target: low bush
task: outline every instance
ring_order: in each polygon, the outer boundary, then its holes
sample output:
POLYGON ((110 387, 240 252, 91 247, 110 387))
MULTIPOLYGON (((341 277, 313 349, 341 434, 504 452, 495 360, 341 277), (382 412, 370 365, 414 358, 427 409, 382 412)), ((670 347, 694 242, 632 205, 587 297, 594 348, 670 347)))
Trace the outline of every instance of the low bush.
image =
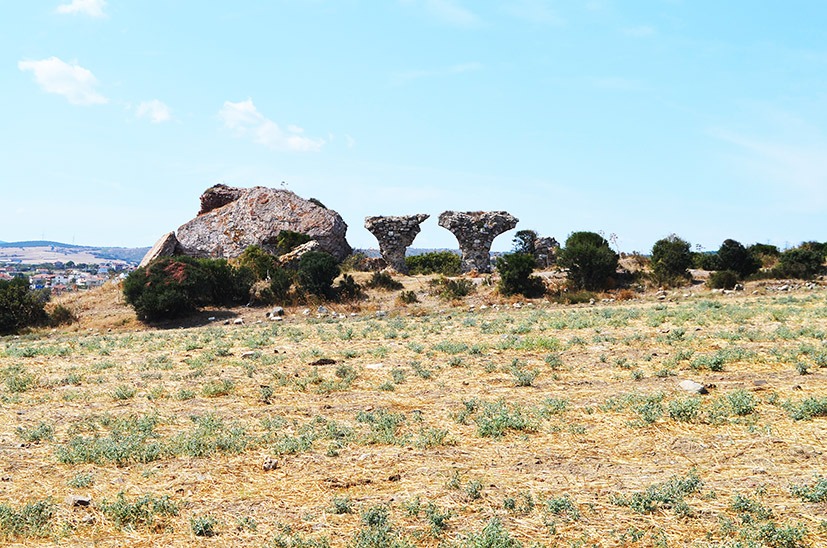
POLYGON ((534 256, 526 253, 513 253, 500 256, 496 262, 496 268, 500 275, 499 289, 502 294, 507 295, 519 294, 529 298, 541 297, 546 291, 545 285, 539 277, 531 275, 537 263, 534 256))
POLYGON ((0 335, 16 333, 24 327, 43 325, 49 321, 44 306, 48 299, 48 292, 30 290, 28 278, 15 278, 11 280, 0 280, 0 335))
POLYGON ((379 289, 390 291, 403 289, 403 284, 396 280, 387 272, 374 272, 366 285, 370 288, 379 289))
POLYGON ((332 296, 332 284, 334 280, 339 274, 339 267, 333 256, 326 252, 307 252, 301 257, 296 274, 296 279, 300 288, 305 292, 320 297, 328 297, 332 296))
POLYGON ((442 251, 438 252, 431 252, 413 256, 409 256, 405 258, 405 262, 410 274, 440 274, 444 276, 455 276, 461 274, 461 257, 455 253, 448 251, 442 251))
POLYGON ((710 288, 717 289, 733 289, 738 282, 738 275, 736 272, 729 270, 722 270, 711 273, 707 283, 710 288))
POLYGON ((248 301, 253 279, 250 269, 233 267, 222 259, 199 259, 188 257, 163 257, 130 273, 123 283, 123 291, 126 302, 133 307, 141 321, 157 321, 187 315, 206 305, 227 305, 248 301))
POLYGON ((475 291, 475 286, 470 280, 462 278, 453 279, 443 277, 430 281, 429 284, 432 289, 432 293, 446 300, 453 300, 462 298, 469 295, 475 291))
POLYGON ((809 279, 820 273, 824 270, 824 257, 818 250, 803 246, 791 249, 784 252, 780 255, 777 268, 778 273, 783 277, 809 279))
POLYGON ((69 325, 76 322, 78 318, 70 309, 63 305, 56 305, 49 314, 49 324, 52 326, 69 325))

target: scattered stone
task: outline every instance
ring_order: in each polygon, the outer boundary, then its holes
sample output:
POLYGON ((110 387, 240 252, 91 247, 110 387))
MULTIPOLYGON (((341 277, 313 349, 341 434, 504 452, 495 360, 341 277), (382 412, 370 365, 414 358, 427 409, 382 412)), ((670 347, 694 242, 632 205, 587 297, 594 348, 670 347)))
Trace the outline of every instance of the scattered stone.
POLYGON ((306 316, 310 315, 311 312, 309 308, 307 308, 302 311, 302 314, 306 316))
POLYGON ((91 505, 91 497, 87 496, 73 495, 71 494, 66 496, 65 501, 66 504, 71 507, 87 507, 91 505))
POLYGON ((319 366, 320 365, 332 365, 337 363, 336 360, 328 358, 321 358, 313 362, 309 363, 309 365, 319 366))
POLYGON ((394 474, 388 477, 388 481, 391 482, 397 482, 401 480, 401 475, 397 473, 398 474, 394 474))
POLYGON ((285 313, 283 307, 276 306, 268 314, 269 317, 276 316, 283 316, 285 313))
POLYGON ((270 316, 270 321, 283 321, 284 319, 283 317, 279 316, 270 316))
POLYGON ((692 392, 700 394, 706 394, 708 393, 707 389, 704 385, 691 380, 684 380, 679 383, 679 387, 683 390, 688 392, 692 392))
POLYGON ((328 309, 324 306, 319 306, 317 309, 317 314, 321 315, 325 315, 329 314, 329 309, 328 309))
POLYGON ((494 239, 499 235, 515 227, 519 219, 504 211, 484 212, 467 212, 445 211, 440 215, 438 224, 453 233, 458 241, 462 255, 462 271, 465 273, 473 271, 487 273, 491 271, 490 262, 490 249, 494 239))
POLYGON ((743 284, 737 283, 734 287, 733 289, 736 291, 744 291, 745 288, 743 284))
POLYGON ((377 318, 382 318, 387 316, 388 315, 387 311, 381 310, 379 311, 377 311, 375 315, 376 315, 377 318))
POLYGON ((407 273, 407 268, 405 262, 405 252, 420 231, 420 224, 430 217, 427 213, 404 216, 374 216, 366 217, 364 226, 376 237, 379 243, 380 254, 387 264, 396 271, 402 273, 407 273))
POLYGON ((384 367, 384 363, 375 363, 371 364, 368 364, 364 366, 365 369, 376 370, 382 369, 384 367))
POLYGON ((236 318, 233 320, 233 324, 236 325, 242 325, 244 322, 243 318, 236 318))
POLYGON ((212 317, 208 317, 208 321, 210 321, 211 322, 216 321, 216 317, 214 316, 210 316, 212 317))
POLYGON ((242 353, 240 357, 243 359, 250 359, 255 357, 257 353, 253 351, 246 351, 242 353))
POLYGON ((279 466, 277 460, 271 457, 266 457, 263 462, 262 466, 264 471, 271 471, 277 469, 279 466))

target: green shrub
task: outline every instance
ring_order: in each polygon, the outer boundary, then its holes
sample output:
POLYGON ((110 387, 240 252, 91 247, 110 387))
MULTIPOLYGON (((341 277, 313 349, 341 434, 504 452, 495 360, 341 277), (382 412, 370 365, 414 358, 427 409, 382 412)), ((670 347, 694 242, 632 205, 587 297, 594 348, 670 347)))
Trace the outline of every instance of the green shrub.
POLYGON ((403 284, 396 280, 387 272, 374 272, 366 285, 371 288, 390 291, 403 289, 403 284))
POLYGON ((76 322, 78 318, 70 309, 63 305, 56 305, 49 314, 49 324, 52 326, 69 325, 76 322))
POLYGON ((199 259, 188 257, 164 257, 134 271, 124 280, 123 291, 126 302, 134 308, 141 321, 154 321, 168 319, 187 315, 206 305, 227 305, 248 300, 253 277, 249 269, 232 267, 224 259, 199 259))
POLYGON ((410 274, 440 274, 444 276, 455 276, 461 274, 461 257, 455 253, 448 251, 441 251, 437 252, 431 252, 413 256, 409 256, 405 258, 405 264, 410 274))
POLYGON ((659 284, 674 285, 684 282, 689 278, 688 268, 692 265, 692 257, 689 243, 673 234, 665 238, 658 240, 652 248, 651 260, 654 280, 659 284))
POLYGON ((513 253, 518 254, 528 254, 534 256, 536 251, 535 242, 538 236, 537 232, 533 230, 520 230, 516 232, 512 242, 514 246, 513 249, 513 253))
POLYGON ((499 290, 505 295, 520 294, 528 298, 540 297, 545 293, 546 287, 541 278, 531 275, 537 264, 533 255, 525 253, 513 253, 501 256, 496 261, 496 268, 500 275, 499 290))
POLYGON ((191 529, 196 536, 203 537, 212 537, 218 535, 216 528, 218 524, 218 520, 214 517, 209 515, 203 516, 195 516, 190 519, 191 529))
POLYGON ((15 278, 11 280, 0 280, 0 335, 15 333, 25 327, 43 325, 49 320, 44 308, 49 293, 30 290, 28 278, 15 278))
POLYGON ((743 279, 757 272, 761 268, 761 263, 759 259, 751 255, 745 247, 738 241, 731 239, 727 239, 722 244, 717 253, 720 264, 718 270, 729 270, 735 272, 739 277, 739 279, 743 279))
POLYGON ((277 234, 275 244, 275 250, 277 255, 282 255, 291 252, 296 248, 312 240, 312 238, 305 234, 287 230, 282 230, 277 234))
POLYGON ((363 298, 365 296, 361 285, 357 283, 351 275, 345 274, 342 279, 338 283, 335 289, 337 300, 342 301, 351 301, 363 298))
POLYGON ((738 275, 736 272, 729 270, 721 270, 711 273, 707 282, 708 286, 714 289, 733 289, 738 282, 738 275))
POLYGON ((593 232, 575 232, 568 237, 564 247, 560 252, 558 264, 567 269, 569 282, 576 288, 593 291, 607 288, 611 286, 617 269, 619 257, 615 252, 610 249, 609 244, 602 236, 593 232))
POLYGON ((51 531, 51 521, 55 514, 56 506, 50 498, 46 500, 28 503, 18 510, 6 504, 0 504, 0 538, 27 537, 44 537, 49 535, 51 531))
POLYGON ((824 257, 819 251, 802 246, 783 252, 780 256, 777 270, 781 276, 791 278, 810 279, 824 270, 824 257))
POLYGON ((442 277, 435 280, 430 280, 429 285, 431 286, 433 293, 447 300, 455 300, 467 296, 475 291, 475 286, 470 280, 462 278, 452 279, 442 277))
POLYGON ((777 246, 766 244, 757 243, 748 247, 747 250, 751 256, 757 259, 763 267, 771 267, 777 262, 780 255, 780 252, 777 246))
POLYGON ((145 495, 132 501, 128 500, 122 491, 114 501, 102 500, 100 506, 102 513, 107 517, 112 520, 120 527, 136 527, 153 525, 157 517, 174 516, 179 512, 178 506, 167 496, 157 498, 151 495, 145 495))
POLYGON ((298 283, 302 290, 313 295, 324 297, 329 297, 332 293, 332 285, 333 281, 339 274, 339 268, 334 257, 327 253, 323 252, 308 252, 301 256, 296 275, 298 283))
POLYGON ((271 275, 278 267, 275 257, 256 244, 247 247, 236 260, 237 266, 249 269, 254 275, 256 280, 265 280, 271 277, 271 275))
POLYGON ((411 290, 406 291, 402 291, 399 296, 399 301, 405 304, 413 304, 419 302, 419 301, 415 292, 411 290))

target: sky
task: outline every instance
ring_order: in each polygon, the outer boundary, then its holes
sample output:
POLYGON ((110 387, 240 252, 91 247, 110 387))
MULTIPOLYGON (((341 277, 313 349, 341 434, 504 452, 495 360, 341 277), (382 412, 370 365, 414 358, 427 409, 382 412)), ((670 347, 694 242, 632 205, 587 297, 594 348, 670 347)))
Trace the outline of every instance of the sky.
MULTIPOLYGON (((515 230, 530 229, 563 242, 570 233, 584 229, 610 235, 620 251, 648 253, 655 241, 674 232, 697 248, 715 250, 726 238, 789 247, 806 240, 827 241, 827 2, 816 0, 777 2, 698 0, 239 0, 230 2, 173 0, 0 0, 0 241, 43 239, 95 246, 147 247, 197 214, 200 193, 214 184, 286 188, 340 212, 348 226, 347 240, 356 248, 377 248, 377 241, 363 226, 365 216, 429 213, 414 248, 458 248, 454 235, 436 224, 442 211, 506 210, 521 220, 515 230)), ((494 251, 511 249, 514 230, 495 239, 494 251)))

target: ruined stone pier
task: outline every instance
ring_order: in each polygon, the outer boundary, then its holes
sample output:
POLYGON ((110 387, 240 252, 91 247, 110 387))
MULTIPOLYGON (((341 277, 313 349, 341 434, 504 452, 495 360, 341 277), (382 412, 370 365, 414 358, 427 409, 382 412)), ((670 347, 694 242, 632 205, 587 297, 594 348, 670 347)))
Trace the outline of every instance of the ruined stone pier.
POLYGON ((389 266, 400 273, 407 273, 405 262, 405 254, 407 247, 411 245, 416 236, 420 231, 420 224, 428 218, 428 213, 404 216, 374 216, 366 217, 364 226, 378 239, 381 256, 389 266))
POLYGON ((517 218, 505 211, 483 212, 466 212, 446 211, 440 215, 438 224, 453 233, 458 241, 462 255, 462 272, 469 272, 473 270, 486 273, 490 271, 490 250, 494 239, 499 235, 515 227, 518 222, 517 218))

